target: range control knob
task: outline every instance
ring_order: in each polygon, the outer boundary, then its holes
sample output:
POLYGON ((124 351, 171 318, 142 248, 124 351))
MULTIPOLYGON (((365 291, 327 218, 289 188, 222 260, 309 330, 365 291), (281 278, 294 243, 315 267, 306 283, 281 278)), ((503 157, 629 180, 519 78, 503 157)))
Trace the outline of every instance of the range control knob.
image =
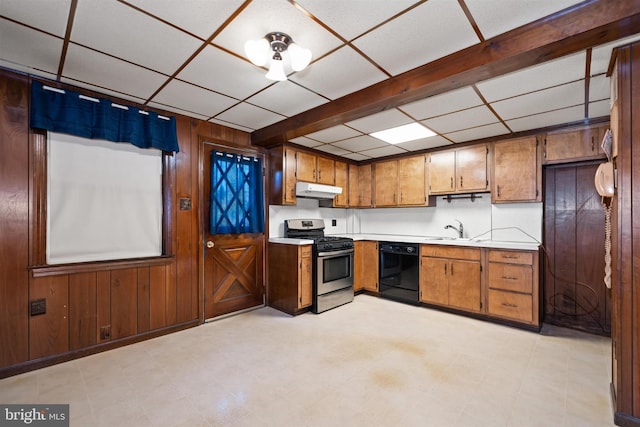
POLYGON ((410 246, 408 247, 406 247, 406 251, 409 253, 413 253, 415 250, 415 248, 410 246))

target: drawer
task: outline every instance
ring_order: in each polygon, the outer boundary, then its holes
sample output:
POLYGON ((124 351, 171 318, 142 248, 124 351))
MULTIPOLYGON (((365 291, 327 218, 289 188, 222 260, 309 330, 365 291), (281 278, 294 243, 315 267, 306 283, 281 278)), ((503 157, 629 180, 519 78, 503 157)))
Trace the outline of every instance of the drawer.
POLYGON ((533 265, 533 253, 529 251, 518 251, 496 250, 489 250, 489 262, 496 262, 516 264, 520 264, 533 265))
POLYGON ((302 257, 311 257, 312 253, 312 246, 310 245, 306 245, 302 246, 299 246, 299 256, 302 257))
POLYGON ((425 244, 421 246, 421 256, 435 257, 453 259, 460 259, 478 261, 480 260, 480 248, 457 247, 449 246, 427 245, 425 244))
POLYGON ((497 290, 490 289, 488 296, 488 314, 497 316, 514 320, 532 323, 533 319, 532 302, 532 297, 528 295, 497 290))
POLYGON ((533 272, 532 267, 523 265, 516 265, 489 262, 489 281, 488 285, 490 289, 499 289, 518 292, 528 293, 532 293, 533 277, 533 272))

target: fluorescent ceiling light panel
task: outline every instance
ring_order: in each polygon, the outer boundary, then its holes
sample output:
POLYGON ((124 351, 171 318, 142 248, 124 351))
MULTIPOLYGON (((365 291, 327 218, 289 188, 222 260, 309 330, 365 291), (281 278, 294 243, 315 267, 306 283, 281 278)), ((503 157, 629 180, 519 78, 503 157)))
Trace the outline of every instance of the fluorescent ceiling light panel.
POLYGON ((419 123, 412 123, 410 124, 404 125, 372 133, 370 135, 391 144, 397 144, 418 139, 430 137, 437 134, 419 123))

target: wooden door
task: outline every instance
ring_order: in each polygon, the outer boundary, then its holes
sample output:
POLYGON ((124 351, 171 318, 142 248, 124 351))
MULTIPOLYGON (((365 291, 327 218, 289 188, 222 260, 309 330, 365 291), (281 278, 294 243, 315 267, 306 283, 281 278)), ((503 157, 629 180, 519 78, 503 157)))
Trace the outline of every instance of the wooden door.
POLYGON ((297 167, 296 160, 296 151, 290 148, 286 148, 284 154, 284 162, 283 195, 283 200, 284 204, 296 205, 296 168, 297 167))
POLYGON ((390 206, 396 206, 397 202, 398 164, 396 160, 380 162, 374 164, 375 176, 375 207, 390 206))
POLYGON ((362 289, 374 292, 378 292, 378 270, 379 258, 377 241, 356 241, 354 244, 354 291, 362 290, 362 289))
POLYGON ((488 190, 487 159, 488 150, 486 145, 483 144, 473 147, 457 150, 456 155, 456 189, 460 192, 481 191, 488 190))
POLYGON ((480 310, 480 263, 476 261, 455 260, 451 260, 449 272, 449 304, 450 306, 476 312, 480 310))
POLYGON ((418 156, 400 159, 398 161, 398 181, 399 205, 423 205, 427 203, 426 180, 426 157, 424 156, 418 156))
POLYGON ((544 314, 546 322, 605 335, 611 334, 611 291, 606 288, 603 282, 604 274, 604 211, 592 181, 599 163, 584 165, 569 165, 549 167, 545 168, 545 197, 544 242, 549 257, 544 266, 544 314))
POLYGON ((349 204, 349 187, 348 166, 346 162, 335 161, 335 185, 342 188, 342 193, 338 195, 334 198, 333 207, 344 207, 346 208, 349 204))
POLYGON ((349 179, 348 180, 348 207, 357 207, 361 206, 360 203, 361 196, 360 195, 360 187, 359 166, 350 164, 348 166, 349 179))
POLYGON ((297 151, 296 154, 296 176, 298 181, 309 182, 316 182, 316 156, 305 152, 297 151))
POLYGON ((299 297, 298 302, 298 308, 304 308, 312 305, 312 281, 313 279, 312 274, 313 270, 312 259, 312 249, 310 245, 299 247, 298 256, 299 267, 298 284, 298 293, 299 297))
MULTIPOLYGON (((204 252, 204 310, 206 319, 264 304, 264 233, 246 234, 209 234, 209 222, 211 175, 210 153, 216 147, 205 143, 204 147, 203 188, 203 214, 204 222, 203 226, 205 247, 204 252)), ((234 150, 224 148, 227 153, 234 150)))
POLYGON ((518 139, 496 142, 494 146, 494 172, 492 186, 492 203, 509 202, 518 202, 541 201, 541 195, 538 187, 540 175, 539 171, 540 165, 538 157, 538 147, 536 137, 528 137, 518 139))
POLYGON ((455 189, 455 151, 446 151, 444 152, 434 153, 430 155, 429 177, 429 190, 430 194, 441 194, 452 193, 455 189))
POLYGON ((561 132, 547 134, 545 138, 544 147, 544 161, 548 164, 559 163, 597 158, 603 158, 606 156, 599 146, 604 135, 605 128, 592 127, 590 128, 561 132))
POLYGON ((440 258, 422 257, 421 262, 421 270, 420 275, 421 279, 420 288, 420 300, 424 302, 445 305, 449 305, 448 286, 449 260, 440 258))

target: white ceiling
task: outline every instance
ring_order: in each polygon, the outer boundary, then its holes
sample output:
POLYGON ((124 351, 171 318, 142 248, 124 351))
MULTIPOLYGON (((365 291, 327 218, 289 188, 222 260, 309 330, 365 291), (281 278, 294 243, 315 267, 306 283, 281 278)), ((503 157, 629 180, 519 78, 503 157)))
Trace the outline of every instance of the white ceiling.
MULTIPOLYGON (((185 0, 78 0, 74 11, 71 0, 0 0, 0 66, 93 90, 143 104, 251 132, 286 119, 561 10, 581 2, 574 0, 185 0), (297 43, 312 50, 314 59, 305 71, 290 74, 288 81, 274 83, 264 77, 266 70, 253 65, 244 57, 243 46, 247 39, 257 39, 274 30, 289 33, 297 43), (64 50, 66 29, 70 29, 66 56, 64 50)), ((639 35, 585 51, 419 101, 293 139, 295 143, 354 160, 376 158, 608 115, 609 82, 605 74, 613 47, 639 39, 639 35), (367 133, 418 120, 439 134, 433 137, 393 146, 371 137, 367 133)))

